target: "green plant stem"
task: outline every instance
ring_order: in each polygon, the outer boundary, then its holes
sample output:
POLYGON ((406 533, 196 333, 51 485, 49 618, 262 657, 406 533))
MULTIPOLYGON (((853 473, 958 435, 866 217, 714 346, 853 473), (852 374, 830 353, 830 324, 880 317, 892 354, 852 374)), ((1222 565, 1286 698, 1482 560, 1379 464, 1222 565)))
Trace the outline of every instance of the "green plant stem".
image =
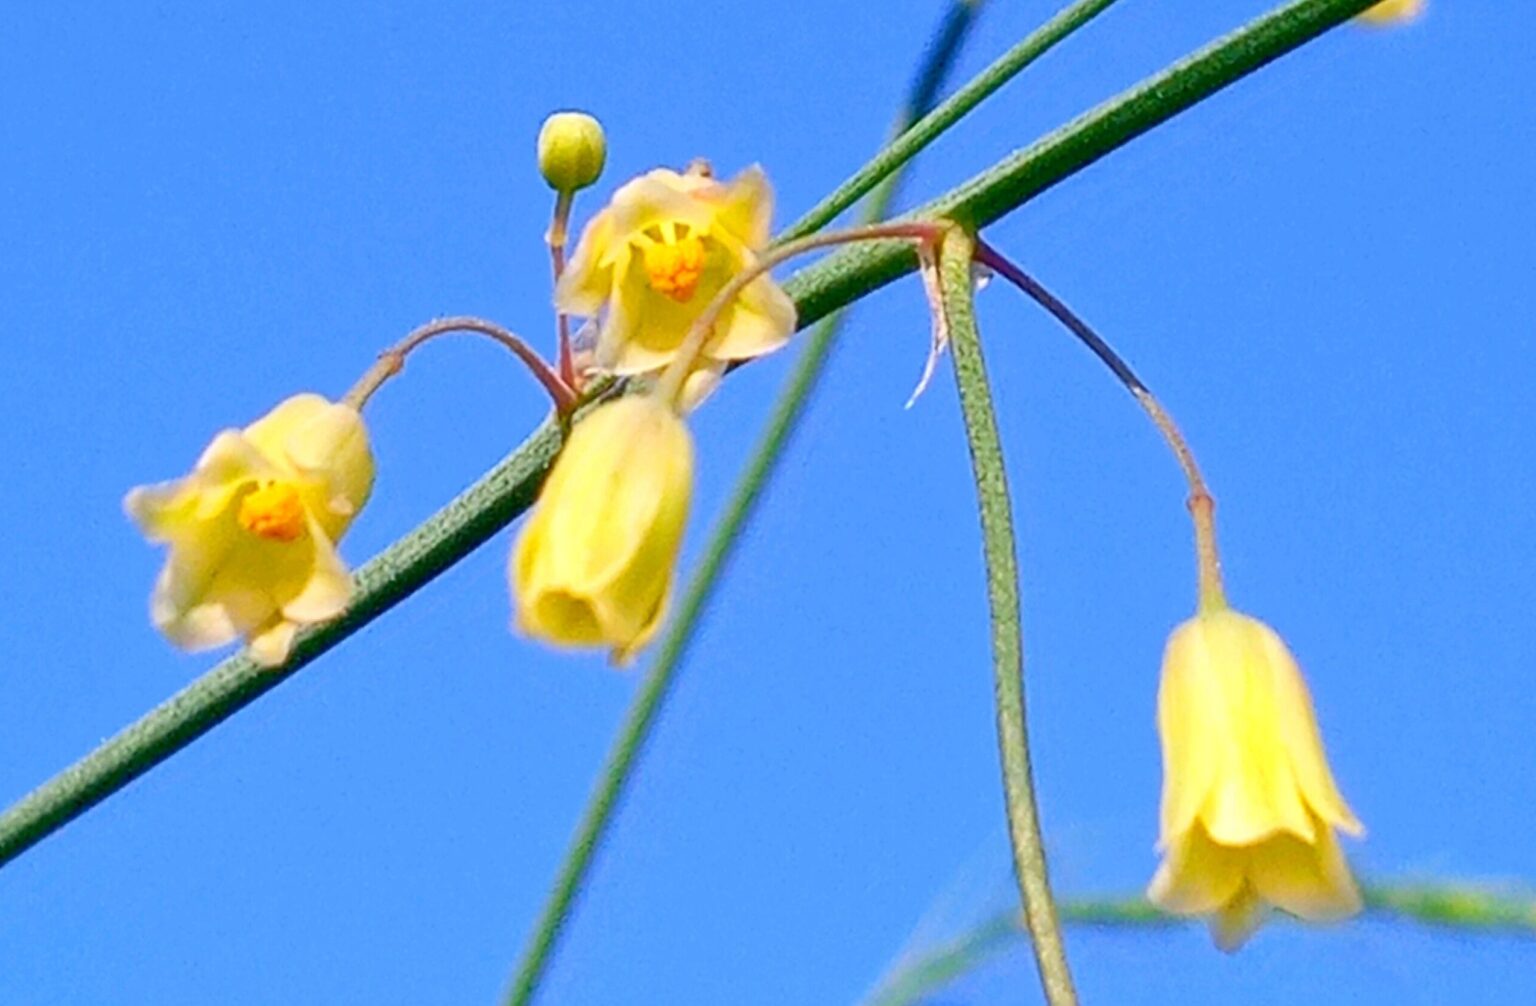
MULTIPOLYGON (((1374 0, 1294 0, 1256 19, 1114 97, 905 216, 957 220, 975 232, 1126 143, 1367 8, 1374 0)), ((886 242, 859 246, 831 255, 785 285, 801 306, 819 317, 915 269, 917 259, 908 245, 886 242)))
MULTIPOLYGON (((959 121, 975 107, 1060 42, 1112 5, 1116 0, 1076 0, 1013 47, 939 105, 908 124, 877 155, 840 186, 785 229, 780 240, 791 240, 820 230, 959 121)), ((962 32, 972 5, 961 3, 952 8, 951 18, 943 27, 935 51, 942 51, 948 32, 962 32)), ((926 83, 919 78, 914 93, 926 83)))
MULTIPOLYGON (((1367 884, 1363 889, 1366 917, 1476 935, 1536 936, 1536 898, 1529 893, 1505 892, 1474 884, 1442 882, 1410 884, 1367 884)), ((915 958, 866 1001, 866 1006, 914 1006, 999 955, 1027 933, 1017 913, 1009 911, 992 916, 961 935, 915 958)), ((1190 924, 1187 920, 1165 914, 1140 897, 1069 899, 1059 902, 1060 917, 1065 924, 1109 928, 1165 928, 1190 924)))
POLYGON ((449 504, 359 570, 354 603, 342 618, 300 631, 286 664, 270 669, 256 664, 242 653, 230 657, 0 814, 0 864, 6 863, 298 672, 307 664, 410 595, 491 536, 531 505, 562 440, 558 425, 546 422, 514 452, 449 504))
MULTIPOLYGON (((656 658, 622 723, 614 745, 514 975, 505 1002, 511 1006, 522 1006, 532 1000, 617 806, 667 696, 707 603, 823 372, 838 326, 839 315, 834 314, 815 327, 748 463, 741 473, 657 652, 656 658)), ((960 51, 979 4, 961 1, 952 6, 923 62, 896 127, 898 132, 930 106, 960 51)), ((865 213, 865 222, 879 221, 896 193, 902 172, 898 168, 884 182, 865 213)))
MULTIPOLYGON (((360 571, 358 596, 348 616, 302 633, 289 664, 272 671, 258 669, 242 655, 233 656, 0 814, 0 866, 188 744, 425 584, 527 509, 534 498, 560 443, 557 429, 541 429, 445 509, 380 554, 360 571)), ((1373 0, 1300 0, 1260 19, 1166 71, 1161 72, 915 212, 915 216, 952 216, 978 223, 994 219, 1161 122, 1370 5, 1373 0)), ((793 276, 784 286, 795 301, 801 326, 808 326, 915 267, 915 258, 905 248, 876 244, 835 254, 793 276)))
POLYGON ((952 346, 954 370, 971 457, 983 539, 991 629, 998 742, 1014 870, 1044 992, 1050 1006, 1072 1006, 1077 1002, 1048 880, 1048 870, 1032 778, 1023 681, 1023 653, 1016 538, 1013 530, 1012 507, 1001 443, 974 312, 972 270, 974 241, 957 227, 944 238, 939 264, 942 319, 952 346))

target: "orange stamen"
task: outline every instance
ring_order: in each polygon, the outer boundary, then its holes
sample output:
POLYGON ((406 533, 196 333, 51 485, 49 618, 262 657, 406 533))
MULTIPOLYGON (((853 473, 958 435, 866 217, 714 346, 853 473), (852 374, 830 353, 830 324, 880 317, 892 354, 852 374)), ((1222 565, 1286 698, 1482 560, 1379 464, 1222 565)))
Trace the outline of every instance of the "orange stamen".
POLYGON ((648 279, 653 289, 680 303, 688 302, 695 293, 704 268, 705 250, 702 242, 697 236, 690 234, 670 241, 646 244, 643 249, 643 260, 648 279))
POLYGON ((240 503, 237 519, 242 528, 259 538, 285 543, 296 541, 307 532, 306 515, 302 500, 297 490, 287 483, 274 482, 262 485, 245 496, 240 503))

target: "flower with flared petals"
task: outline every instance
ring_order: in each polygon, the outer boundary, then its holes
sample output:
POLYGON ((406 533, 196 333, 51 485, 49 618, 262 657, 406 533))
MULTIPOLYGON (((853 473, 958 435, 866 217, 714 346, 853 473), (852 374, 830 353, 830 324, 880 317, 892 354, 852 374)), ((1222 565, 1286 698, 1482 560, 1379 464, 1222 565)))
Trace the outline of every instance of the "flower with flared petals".
POLYGON ((375 472, 367 435, 357 410, 313 394, 301 394, 288 399, 245 429, 218 433, 190 474, 179 480, 130 490, 124 509, 150 541, 169 545, 169 554, 151 596, 151 620, 176 646, 191 650, 211 649, 244 636, 256 661, 269 666, 284 662, 299 625, 329 620, 344 611, 354 585, 334 546, 369 497, 375 472))
MULTIPOLYGON (((666 366, 677 354, 691 326, 730 279, 757 261, 757 252, 768 243, 773 196, 763 171, 753 166, 729 182, 720 182, 697 168, 684 173, 659 168, 625 184, 585 228, 570 263, 556 287, 556 306, 563 313, 593 317, 603 313, 595 350, 598 367, 620 374, 646 373, 666 366)), ((700 367, 719 369, 727 362, 758 356, 783 346, 796 328, 794 302, 765 274, 748 283, 721 314, 704 349, 700 367)))
POLYGON ((641 393, 603 404, 579 421, 554 465, 533 512, 515 544, 510 567, 517 630, 551 644, 574 647, 611 647, 614 663, 625 663, 653 636, 665 616, 691 495, 694 448, 686 426, 669 405, 652 395, 641 393))
POLYGON ((1158 699, 1158 722, 1165 766, 1159 847, 1165 855, 1147 895, 1157 906, 1175 914, 1208 916, 1218 946, 1236 950, 1260 922, 1267 903, 1310 921, 1340 919, 1360 910, 1360 896, 1339 847, 1335 828, 1359 836, 1364 830, 1342 798, 1327 764, 1309 693, 1294 658, 1273 629, 1251 617, 1220 607, 1205 611, 1176 629, 1168 641, 1158 699))

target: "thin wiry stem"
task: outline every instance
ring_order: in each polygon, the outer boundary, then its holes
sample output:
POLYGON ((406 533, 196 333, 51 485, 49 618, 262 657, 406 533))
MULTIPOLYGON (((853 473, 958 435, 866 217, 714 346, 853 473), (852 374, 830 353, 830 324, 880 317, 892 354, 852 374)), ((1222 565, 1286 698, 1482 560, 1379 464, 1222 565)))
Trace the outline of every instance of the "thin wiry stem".
POLYGON ((502 326, 488 320, 472 316, 450 316, 423 324, 385 351, 344 396, 342 401, 359 411, 381 386, 402 371, 410 353, 426 342, 446 334, 457 333, 477 334, 491 339, 510 351, 520 360, 551 397, 561 415, 567 414, 576 406, 578 397, 574 388, 519 336, 502 326))
MULTIPOLYGON (((548 423, 447 507, 362 567, 352 609, 342 618, 301 631, 289 662, 279 671, 265 671, 241 654, 226 660, 0 814, 0 867, 200 737, 440 574, 528 508, 538 491, 561 441, 558 426, 548 423)), ((1295 0, 1134 87, 915 212, 920 217, 952 216, 982 222, 994 220, 1145 132, 1370 6, 1375 0, 1295 0)), ((784 287, 796 304, 799 323, 806 327, 917 266, 909 247, 875 244, 836 253, 787 280, 784 287)))
MULTIPOLYGON (((1374 0, 1292 0, 1152 75, 937 198, 909 212, 905 217, 956 220, 976 231, 1144 133, 1370 7, 1374 0)), ((918 262, 909 245, 897 243, 873 243, 840 251, 785 285, 802 309, 821 315, 824 301, 830 311, 915 269, 918 262)))
POLYGON ((1151 420, 1173 453, 1188 486, 1187 506, 1194 526, 1199 604, 1202 611, 1222 610, 1227 606, 1215 526, 1215 502, 1187 439, 1173 417, 1121 356, 1085 321, 1036 279, 984 241, 978 239, 976 260, 1003 277, 1043 307, 1088 347, 1127 389, 1151 420))
MULTIPOLYGON (((546 241, 550 252, 552 278, 556 287, 565 271, 569 221, 574 199, 574 191, 563 190, 557 193, 546 241)), ((557 366, 559 374, 563 381, 574 388, 578 386, 579 377, 575 370, 571 337, 569 316, 557 307, 556 312, 557 366)))
MULTIPOLYGON (((1365 884, 1362 889, 1366 917, 1471 935, 1510 935, 1536 937, 1536 898, 1528 892, 1507 892, 1475 884, 1452 882, 1365 884)), ((865 1006, 916 1006, 1007 950, 1028 934, 1017 911, 997 914, 906 963, 865 1002, 865 1006)), ((1139 896, 1115 898, 1063 899, 1058 905, 1061 920, 1067 925, 1125 929, 1166 928, 1187 925, 1189 920, 1167 915, 1139 896)))
POLYGON ((1032 776, 1024 692, 1022 631, 1016 544, 1012 518, 1012 505, 1001 444, 974 311, 972 269, 973 239, 957 227, 945 236, 938 266, 942 317, 951 341, 955 374, 969 446, 983 538, 991 629, 998 742, 1014 870, 1044 993, 1051 1006, 1075 1006, 1076 998, 1050 888, 1044 846, 1032 776))
POLYGON ((1059 43, 1112 5, 1116 0, 1076 0, 1018 43, 940 104, 900 131, 895 138, 861 169, 784 231, 781 240, 790 240, 821 229, 864 196, 890 174, 915 156, 1001 87, 1059 43))
POLYGON ((831 247, 865 241, 899 238, 931 243, 942 230, 941 226, 931 222, 915 222, 866 224, 842 230, 823 232, 775 244, 748 267, 733 275, 692 323, 675 356, 658 381, 656 392, 662 399, 676 404, 682 395, 685 380, 698 363, 722 313, 747 287, 779 265, 802 254, 831 247))

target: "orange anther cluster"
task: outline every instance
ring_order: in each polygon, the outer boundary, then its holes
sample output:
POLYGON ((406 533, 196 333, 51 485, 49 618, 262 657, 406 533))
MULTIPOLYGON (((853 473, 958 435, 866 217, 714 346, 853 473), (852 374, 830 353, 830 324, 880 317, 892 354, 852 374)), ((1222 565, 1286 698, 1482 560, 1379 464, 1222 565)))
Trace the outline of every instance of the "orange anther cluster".
POLYGON ((306 517, 304 507, 298 491, 287 483, 276 482, 262 485, 241 499, 237 518, 240 525, 251 534, 264 539, 285 543, 297 540, 306 533, 306 517))
POLYGON ((644 265, 652 288, 680 303, 689 301, 694 294, 704 268, 705 252, 702 241, 693 234, 672 241, 646 244, 643 251, 644 265))

